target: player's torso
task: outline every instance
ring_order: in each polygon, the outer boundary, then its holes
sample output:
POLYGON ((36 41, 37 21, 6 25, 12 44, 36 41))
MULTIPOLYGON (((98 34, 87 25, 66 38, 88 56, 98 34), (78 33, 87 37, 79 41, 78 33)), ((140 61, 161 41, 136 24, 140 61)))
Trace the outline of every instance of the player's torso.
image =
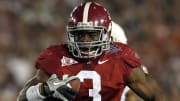
POLYGON ((120 61, 115 58, 114 59, 114 55, 104 55, 99 58, 92 61, 86 62, 81 63, 67 56, 62 56, 61 60, 61 64, 62 68, 60 68, 59 69, 63 71, 63 74, 75 75, 79 77, 81 81, 81 85, 80 90, 76 99, 76 101, 120 101, 121 94, 124 88, 125 84, 123 75, 123 71, 120 66, 124 66, 123 65, 120 61), (69 65, 68 63, 69 61, 69 65))
POLYGON ((114 47, 111 48, 113 49, 109 51, 108 54, 105 54, 98 58, 88 62, 81 62, 75 59, 71 56, 69 54, 67 50, 66 49, 57 47, 56 49, 52 48, 50 52, 48 51, 41 57, 45 57, 50 56, 50 57, 51 58, 47 59, 47 62, 43 62, 44 61, 43 58, 38 60, 42 61, 42 62, 43 63, 39 62, 40 66, 45 66, 44 69, 45 71, 51 73, 49 74, 55 73, 61 76, 64 75, 75 75, 79 77, 81 81, 81 83, 80 90, 76 99, 76 101, 120 101, 121 95, 125 85, 125 80, 127 76, 126 73, 127 73, 124 62, 121 58, 120 54, 115 54, 121 49, 114 47), (53 54, 51 57, 51 53, 55 53, 55 57, 53 54), (49 61, 55 62, 53 63, 49 63, 49 61), (47 65, 41 65, 41 64, 45 64, 44 63, 47 65), (55 66, 55 68, 52 67, 55 66), (54 65, 51 64, 56 64, 54 65))

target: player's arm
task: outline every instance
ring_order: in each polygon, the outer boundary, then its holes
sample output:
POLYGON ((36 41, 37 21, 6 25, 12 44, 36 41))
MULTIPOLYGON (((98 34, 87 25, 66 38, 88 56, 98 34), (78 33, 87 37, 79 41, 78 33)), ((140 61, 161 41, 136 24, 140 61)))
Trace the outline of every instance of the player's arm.
POLYGON ((145 100, 148 101, 168 101, 167 98, 164 93, 158 85, 156 81, 152 79, 149 75, 145 75, 142 69, 140 68, 134 68, 131 73, 128 79, 128 85, 134 92, 145 100))
POLYGON ((23 88, 20 92, 18 96, 17 101, 28 101, 26 97, 26 92, 29 87, 36 85, 41 82, 43 83, 44 82, 49 78, 49 75, 43 71, 41 70, 37 70, 37 72, 35 76, 33 77, 28 81, 27 82, 23 88))
POLYGON ((18 100, 16 101, 42 101, 49 98, 57 99, 65 101, 68 101, 74 99, 77 93, 78 92, 68 86, 69 82, 71 82, 73 80, 78 79, 77 77, 73 76, 67 77, 67 78, 63 80, 59 80, 59 79, 56 74, 54 74, 50 76, 45 72, 42 70, 38 70, 37 74, 33 77, 33 79, 28 82, 23 89, 19 95, 18 100))

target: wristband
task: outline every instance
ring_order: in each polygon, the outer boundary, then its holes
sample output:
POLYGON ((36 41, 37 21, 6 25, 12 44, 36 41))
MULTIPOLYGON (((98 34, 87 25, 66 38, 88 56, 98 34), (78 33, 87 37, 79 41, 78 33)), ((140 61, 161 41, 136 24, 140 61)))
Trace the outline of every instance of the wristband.
POLYGON ((45 100, 45 96, 41 95, 40 92, 40 88, 39 90, 41 83, 38 83, 37 85, 29 87, 26 92, 26 96, 28 100, 29 101, 43 101, 44 98, 45 100))

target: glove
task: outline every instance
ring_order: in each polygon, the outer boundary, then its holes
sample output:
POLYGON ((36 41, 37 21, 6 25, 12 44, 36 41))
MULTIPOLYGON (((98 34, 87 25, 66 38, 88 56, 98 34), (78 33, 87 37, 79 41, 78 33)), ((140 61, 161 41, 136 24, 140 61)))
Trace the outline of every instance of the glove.
POLYGON ((67 86, 67 84, 73 80, 78 79, 76 76, 72 76, 67 78, 63 80, 59 80, 56 74, 53 74, 47 81, 47 82, 43 84, 44 91, 44 95, 48 97, 51 96, 58 99, 65 101, 68 101, 74 99, 77 94, 77 91, 74 90, 67 86))

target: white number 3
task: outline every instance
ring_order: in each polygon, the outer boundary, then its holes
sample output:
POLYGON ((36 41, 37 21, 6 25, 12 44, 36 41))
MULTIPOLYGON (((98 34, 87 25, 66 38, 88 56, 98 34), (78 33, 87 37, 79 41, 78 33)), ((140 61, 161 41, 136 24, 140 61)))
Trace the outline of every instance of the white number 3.
POLYGON ((101 101, 101 95, 99 93, 101 90, 101 79, 99 74, 95 71, 80 71, 77 75, 80 79, 82 83, 84 80, 85 79, 92 79, 93 85, 93 89, 89 89, 89 96, 92 97, 93 97, 93 101, 101 101))

